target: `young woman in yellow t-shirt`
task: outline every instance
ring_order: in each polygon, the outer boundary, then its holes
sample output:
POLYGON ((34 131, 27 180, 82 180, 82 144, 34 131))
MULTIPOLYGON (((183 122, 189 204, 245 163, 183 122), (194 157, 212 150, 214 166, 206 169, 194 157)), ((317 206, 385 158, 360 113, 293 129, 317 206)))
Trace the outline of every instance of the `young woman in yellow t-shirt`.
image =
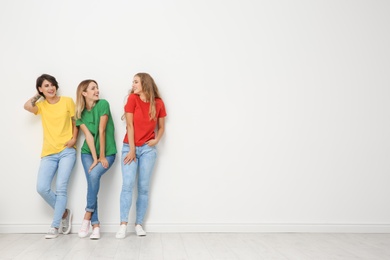
POLYGON ((70 209, 66 209, 67 201, 67 190, 70 177, 76 161, 76 151, 75 146, 77 139, 78 131, 73 118, 75 114, 75 106, 72 98, 57 95, 58 83, 54 76, 43 74, 36 79, 36 86, 37 94, 25 102, 24 109, 36 115, 40 115, 43 129, 43 144, 40 165, 37 180, 37 191, 43 198, 54 210, 53 220, 50 229, 44 238, 56 238, 59 233, 60 224, 62 224, 62 234, 70 234, 72 213, 70 209), (54 192, 51 187, 54 178, 57 173, 55 186, 56 188, 54 192))

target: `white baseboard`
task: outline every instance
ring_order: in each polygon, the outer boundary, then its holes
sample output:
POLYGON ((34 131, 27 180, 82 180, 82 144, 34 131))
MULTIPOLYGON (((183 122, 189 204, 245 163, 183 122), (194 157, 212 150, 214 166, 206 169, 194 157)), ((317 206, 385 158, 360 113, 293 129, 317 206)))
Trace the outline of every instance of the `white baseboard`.
MULTIPOLYGON (((171 224, 145 223, 145 230, 148 232, 163 233, 205 233, 209 232, 252 233, 328 233, 390 233, 390 224, 272 224, 268 223, 262 224, 239 224, 235 223, 231 224, 218 224, 214 223, 192 224, 194 223, 183 224, 169 223, 171 224)), ((41 224, 0 224, 0 233, 46 233, 49 227, 49 224, 45 225, 41 224)), ((118 223, 101 223, 101 232, 116 232, 119 225, 118 223)), ((72 233, 77 233, 80 227, 80 223, 72 225, 72 233)), ((129 224, 128 231, 133 233, 134 229, 133 226, 129 224)))

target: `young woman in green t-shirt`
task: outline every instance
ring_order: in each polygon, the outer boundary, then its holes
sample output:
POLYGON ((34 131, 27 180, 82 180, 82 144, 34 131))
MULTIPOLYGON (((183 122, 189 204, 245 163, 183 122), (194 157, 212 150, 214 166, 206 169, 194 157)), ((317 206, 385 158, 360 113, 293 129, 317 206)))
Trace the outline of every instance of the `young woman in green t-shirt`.
POLYGON ((88 186, 86 211, 78 234, 81 238, 86 237, 89 233, 90 225, 92 225, 93 229, 90 239, 100 239, 100 223, 98 218, 97 203, 101 177, 114 163, 117 151, 114 135, 114 125, 110 110, 109 103, 103 99, 99 99, 99 88, 97 82, 93 80, 84 80, 79 85, 77 89, 76 106, 76 125, 81 129, 85 136, 85 140, 81 149, 81 158, 88 186))

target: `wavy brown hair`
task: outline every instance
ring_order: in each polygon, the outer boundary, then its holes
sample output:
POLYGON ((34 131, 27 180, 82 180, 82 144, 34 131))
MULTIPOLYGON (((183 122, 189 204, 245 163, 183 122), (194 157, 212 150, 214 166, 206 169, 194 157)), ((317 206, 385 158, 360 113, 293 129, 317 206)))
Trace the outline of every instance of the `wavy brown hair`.
MULTIPOLYGON (((157 98, 161 98, 158 88, 154 80, 148 73, 141 72, 136 74, 135 73, 134 77, 138 76, 140 78, 140 82, 142 87, 142 91, 144 92, 146 99, 150 104, 149 111, 149 116, 150 120, 156 120, 156 110, 155 99, 157 98)), ((131 90, 130 94, 134 92, 135 91, 131 90)), ((122 118, 123 120, 124 116, 123 114, 122 118)))

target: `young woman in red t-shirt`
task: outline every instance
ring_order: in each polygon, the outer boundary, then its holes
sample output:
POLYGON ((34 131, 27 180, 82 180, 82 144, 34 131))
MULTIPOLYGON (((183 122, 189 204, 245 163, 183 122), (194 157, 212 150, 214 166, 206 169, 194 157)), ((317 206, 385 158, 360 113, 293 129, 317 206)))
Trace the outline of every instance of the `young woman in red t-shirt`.
POLYGON ((124 138, 123 143, 121 164, 122 168, 122 189, 120 199, 120 220, 121 222, 119 230, 116 234, 116 238, 123 238, 126 236, 128 217, 132 202, 132 194, 138 170, 138 181, 137 185, 138 193, 136 205, 136 215, 135 230, 138 236, 145 236, 146 234, 143 228, 144 217, 148 206, 149 188, 150 180, 157 156, 156 145, 160 140, 164 132, 164 128, 166 112, 165 107, 153 78, 148 73, 138 73, 134 77, 131 91, 124 109, 127 128, 127 132, 124 138))

